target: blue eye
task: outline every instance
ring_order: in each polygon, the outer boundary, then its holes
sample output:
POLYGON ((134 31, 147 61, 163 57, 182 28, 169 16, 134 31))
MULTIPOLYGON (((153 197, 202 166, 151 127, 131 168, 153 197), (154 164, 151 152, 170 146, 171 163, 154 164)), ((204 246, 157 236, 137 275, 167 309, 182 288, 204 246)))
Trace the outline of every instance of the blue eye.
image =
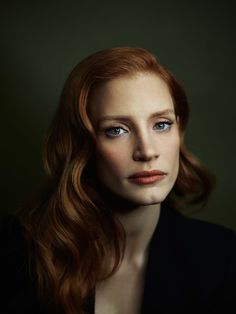
POLYGON ((163 122, 159 122, 155 124, 156 127, 155 128, 157 131, 162 132, 167 131, 171 128, 172 122, 168 121, 161 121, 163 122))
POLYGON ((109 128, 105 130, 105 134, 110 137, 116 137, 121 135, 125 133, 127 133, 127 131, 120 127, 112 127, 110 128, 109 128), (121 132, 119 131, 123 130, 123 132, 121 132))

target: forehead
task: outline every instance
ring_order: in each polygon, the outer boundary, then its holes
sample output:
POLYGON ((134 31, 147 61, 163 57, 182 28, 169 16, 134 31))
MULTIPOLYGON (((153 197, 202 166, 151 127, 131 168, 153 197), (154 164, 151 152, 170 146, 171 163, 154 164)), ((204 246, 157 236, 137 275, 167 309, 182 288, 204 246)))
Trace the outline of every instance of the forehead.
POLYGON ((122 77, 114 79, 105 83, 94 90, 91 97, 88 110, 90 118, 95 121, 99 119, 104 115, 127 115, 139 118, 144 118, 156 112, 174 109, 172 98, 167 85, 158 75, 147 73, 140 73, 131 77, 122 77))

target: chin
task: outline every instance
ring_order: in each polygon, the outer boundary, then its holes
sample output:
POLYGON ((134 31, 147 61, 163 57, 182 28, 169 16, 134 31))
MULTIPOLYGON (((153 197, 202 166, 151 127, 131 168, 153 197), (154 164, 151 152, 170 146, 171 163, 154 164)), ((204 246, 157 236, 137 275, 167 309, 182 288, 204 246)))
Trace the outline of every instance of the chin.
POLYGON ((165 198, 154 198, 156 199, 146 200, 140 201, 138 204, 138 202, 136 203, 140 206, 145 206, 159 204, 163 202, 165 198))
POLYGON ((169 194, 163 194, 161 195, 157 193, 154 195, 143 195, 145 196, 140 195, 136 197, 123 197, 127 199, 127 201, 131 202, 137 206, 146 206, 150 205, 159 204, 163 202, 167 196, 169 194))
POLYGON ((99 186, 100 192, 102 192, 103 197, 106 198, 108 197, 112 204, 120 205, 122 207, 126 207, 127 205, 133 207, 153 205, 162 203, 166 198, 170 191, 171 186, 163 186, 158 188, 146 189, 141 191, 140 189, 135 191, 128 187, 124 187, 120 184, 120 189, 117 189, 117 186, 109 186, 101 181, 102 184, 99 186))

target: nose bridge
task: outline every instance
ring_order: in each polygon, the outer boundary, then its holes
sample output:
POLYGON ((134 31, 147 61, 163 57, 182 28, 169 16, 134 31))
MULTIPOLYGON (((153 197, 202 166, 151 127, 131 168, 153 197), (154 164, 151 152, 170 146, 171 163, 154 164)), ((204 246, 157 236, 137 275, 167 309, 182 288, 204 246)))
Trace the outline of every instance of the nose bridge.
POLYGON ((146 160, 158 156, 157 145, 157 140, 156 136, 154 139, 154 133, 146 127, 142 127, 138 129, 135 136, 134 155, 135 158, 142 158, 146 160))

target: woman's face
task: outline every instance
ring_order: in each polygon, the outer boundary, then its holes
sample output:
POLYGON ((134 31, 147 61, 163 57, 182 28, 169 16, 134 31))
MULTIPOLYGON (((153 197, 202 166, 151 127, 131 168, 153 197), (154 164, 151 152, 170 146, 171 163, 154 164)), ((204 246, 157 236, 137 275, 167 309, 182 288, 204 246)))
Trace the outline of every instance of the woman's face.
POLYGON ((88 110, 89 115, 95 130, 96 136, 96 173, 98 178, 107 189, 123 199, 137 205, 149 205, 159 203, 163 201, 171 190, 176 180, 179 166, 179 157, 180 139, 177 120, 175 115, 173 102, 167 86, 164 81, 154 74, 144 73, 140 73, 133 77, 123 77, 112 80, 102 85, 93 91, 88 110), (138 172, 156 170, 156 173, 145 173, 149 177, 144 177, 138 172), (137 173, 137 178, 131 178, 129 177, 137 173))

